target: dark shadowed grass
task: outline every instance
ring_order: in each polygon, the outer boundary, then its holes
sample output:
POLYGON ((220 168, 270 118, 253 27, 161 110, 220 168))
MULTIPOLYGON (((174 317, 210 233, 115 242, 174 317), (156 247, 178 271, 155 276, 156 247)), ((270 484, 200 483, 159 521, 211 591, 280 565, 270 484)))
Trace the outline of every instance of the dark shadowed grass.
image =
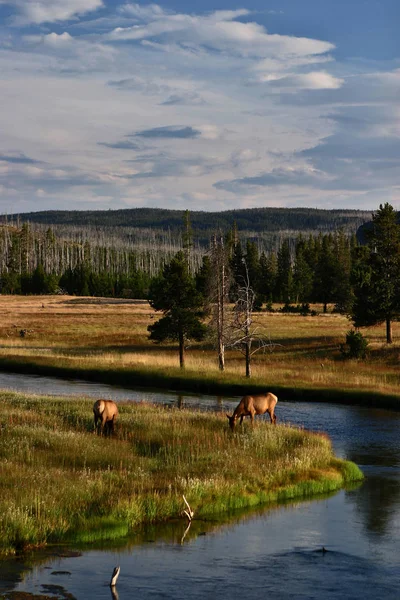
POLYGON ((0 543, 2 552, 16 552, 28 547, 70 539, 90 541, 127 535, 140 525, 180 517, 184 508, 182 494, 186 496, 197 518, 206 518, 229 510, 328 492, 339 488, 349 482, 363 477, 356 465, 334 458, 328 437, 287 426, 272 427, 264 422, 231 434, 224 415, 173 409, 138 403, 121 404, 117 433, 109 439, 93 434, 92 400, 44 398, 2 392, 0 396, 2 409, 0 419, 0 543))

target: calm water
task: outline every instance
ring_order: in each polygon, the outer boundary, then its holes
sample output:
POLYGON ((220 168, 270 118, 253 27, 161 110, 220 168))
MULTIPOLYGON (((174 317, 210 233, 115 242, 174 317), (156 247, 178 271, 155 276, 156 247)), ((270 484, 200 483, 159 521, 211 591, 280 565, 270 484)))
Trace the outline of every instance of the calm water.
MULTIPOLYGON (((0 591, 15 590, 86 600, 113 598, 108 584, 114 566, 120 564, 121 572, 116 589, 119 600, 231 598, 237 596, 252 600, 270 599, 400 599, 400 413, 383 410, 368 410, 360 407, 307 403, 281 402, 276 409, 279 421, 300 425, 310 429, 326 431, 332 439, 336 454, 358 463, 367 477, 365 482, 354 489, 340 492, 330 497, 230 516, 230 522, 225 525, 195 522, 182 541, 186 525, 184 521, 146 530, 130 540, 120 541, 118 547, 84 550, 79 557, 62 557, 59 552, 38 562, 30 570, 16 561, 0 566, 5 574, 0 577, 0 591)), ((64 382, 51 379, 0 374, 0 387, 49 394, 73 394, 131 400, 147 399, 156 402, 172 402, 204 407, 210 410, 231 410, 238 398, 195 397, 145 391, 136 392, 83 382, 64 382)))

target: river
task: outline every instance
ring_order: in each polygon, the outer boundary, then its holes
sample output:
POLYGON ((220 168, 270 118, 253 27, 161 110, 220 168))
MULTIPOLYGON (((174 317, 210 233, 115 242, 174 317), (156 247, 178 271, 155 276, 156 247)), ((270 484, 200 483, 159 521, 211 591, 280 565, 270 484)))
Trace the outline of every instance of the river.
MULTIPOLYGON (((327 432, 331 437, 336 455, 352 460, 360 466, 366 477, 362 484, 327 497, 234 515, 226 525, 195 522, 184 538, 186 523, 180 521, 144 530, 131 539, 103 547, 59 550, 38 558, 29 569, 17 561, 3 562, 1 567, 5 575, 0 577, 0 594, 11 590, 79 600, 109 599, 113 597, 108 585, 114 565, 122 567, 113 599, 229 599, 238 596, 251 600, 270 598, 275 600, 302 599, 400 599, 400 412, 333 404, 286 402, 278 403, 276 412, 279 421, 327 432)), ((107 397, 119 400, 144 400, 204 407, 209 410, 232 410, 238 398, 178 396, 172 392, 134 391, 92 383, 6 374, 0 374, 0 387, 41 394, 107 397)))

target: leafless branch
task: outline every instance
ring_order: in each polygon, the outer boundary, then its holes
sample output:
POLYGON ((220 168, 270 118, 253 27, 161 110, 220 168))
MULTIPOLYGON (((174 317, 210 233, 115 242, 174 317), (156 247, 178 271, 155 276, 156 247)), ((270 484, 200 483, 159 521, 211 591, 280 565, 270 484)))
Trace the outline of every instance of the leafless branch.
POLYGON ((184 514, 188 517, 189 522, 191 522, 194 516, 194 510, 193 512, 187 500, 183 494, 183 499, 186 505, 188 510, 183 510, 184 514))

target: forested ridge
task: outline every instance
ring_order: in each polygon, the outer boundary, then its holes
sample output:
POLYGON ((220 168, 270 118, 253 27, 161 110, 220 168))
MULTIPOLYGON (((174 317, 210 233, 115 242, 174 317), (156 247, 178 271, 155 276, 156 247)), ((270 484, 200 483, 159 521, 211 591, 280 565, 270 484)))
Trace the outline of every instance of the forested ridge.
MULTIPOLYGON (((341 230, 346 233, 354 233, 361 224, 372 219, 372 211, 344 210, 329 210, 306 208, 266 208, 241 209, 216 212, 190 211, 190 219, 194 238, 202 244, 208 243, 211 236, 220 229, 224 234, 236 224, 238 231, 254 237, 263 233, 301 232, 306 233, 315 233, 341 230)), ((1 222, 27 222, 48 225, 103 228, 124 228, 162 230, 168 230, 175 234, 181 232, 183 219, 186 211, 155 208, 137 208, 132 209, 85 211, 43 211, 1 216, 1 222)))

